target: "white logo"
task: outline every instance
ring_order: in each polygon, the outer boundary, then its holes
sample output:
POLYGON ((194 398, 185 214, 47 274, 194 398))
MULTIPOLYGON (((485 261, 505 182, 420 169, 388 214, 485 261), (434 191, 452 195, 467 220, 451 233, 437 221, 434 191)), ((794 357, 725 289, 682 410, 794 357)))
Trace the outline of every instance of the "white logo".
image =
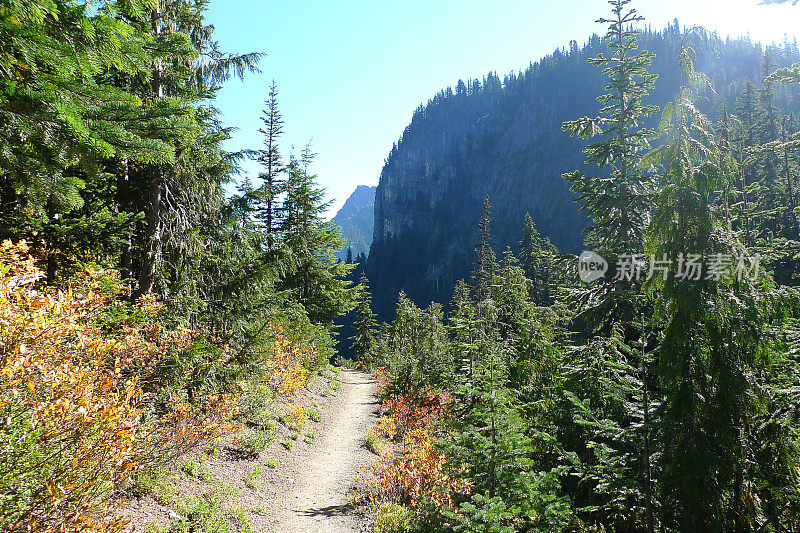
POLYGON ((608 263, 602 256, 592 251, 583 251, 578 258, 578 272, 580 280, 586 283, 590 283, 603 277, 608 269, 608 263))

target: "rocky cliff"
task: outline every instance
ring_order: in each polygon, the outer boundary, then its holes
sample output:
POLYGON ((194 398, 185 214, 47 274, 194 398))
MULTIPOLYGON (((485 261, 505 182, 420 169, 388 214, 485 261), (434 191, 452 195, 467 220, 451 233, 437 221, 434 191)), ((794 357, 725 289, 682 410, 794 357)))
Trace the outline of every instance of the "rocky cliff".
POLYGON ((374 203, 376 187, 359 185, 346 201, 345 203, 332 220, 335 224, 341 228, 343 237, 346 239, 347 243, 337 255, 342 261, 346 259, 348 247, 352 250, 352 256, 355 257, 360 254, 368 254, 373 237, 374 203))
MULTIPOLYGON (((582 230, 587 224, 561 174, 582 167, 582 144, 561 131, 562 121, 598 113, 597 95, 602 94, 606 78, 586 61, 606 49, 600 37, 594 36, 581 48, 574 41, 568 50, 558 50, 528 67, 525 71, 500 78, 494 74, 442 91, 418 110, 387 158, 376 192, 374 231, 367 271, 372 282, 376 308, 386 319, 399 290, 404 290, 420 306, 433 301, 448 302, 455 281, 469 275, 478 236, 477 225, 483 198, 488 194, 494 209, 493 235, 497 253, 519 241, 525 212, 530 212, 540 232, 549 237, 563 252, 578 252, 582 245, 582 230)), ((710 36, 696 44, 698 69, 709 75, 718 94, 705 104, 713 117, 725 101, 732 110, 747 79, 760 86, 764 49, 746 39, 720 41, 710 36)), ((640 47, 657 53, 651 71, 661 75, 649 102, 663 105, 676 94, 681 79, 676 61, 682 33, 676 24, 661 32, 646 31, 639 39, 640 47)), ((781 66, 798 60, 797 44, 769 48, 770 61, 781 66)), ((797 109, 797 97, 784 89, 778 89, 777 104, 797 109)))

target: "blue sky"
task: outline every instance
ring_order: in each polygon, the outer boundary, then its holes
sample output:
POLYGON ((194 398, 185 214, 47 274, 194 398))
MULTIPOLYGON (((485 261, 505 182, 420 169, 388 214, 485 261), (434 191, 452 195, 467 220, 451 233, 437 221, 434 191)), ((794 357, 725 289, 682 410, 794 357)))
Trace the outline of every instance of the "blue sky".
MULTIPOLYGON (((400 2, 340 0, 212 0, 207 20, 214 25, 223 50, 231 52, 264 51, 267 55, 259 65, 263 73, 228 82, 217 99, 226 125, 238 128, 226 148, 260 147, 259 118, 266 93, 273 77, 278 85, 280 107, 286 122, 281 151, 287 156, 293 146, 297 153, 309 142, 318 155, 313 168, 333 202, 328 214, 332 216, 358 184, 376 185, 386 155, 412 117, 414 109, 444 87, 494 71, 500 75, 525 69, 530 63, 575 39, 582 44, 591 33, 604 31, 594 20, 609 13, 606 0, 405 0, 400 2)), ((636 0, 631 4, 657 29, 677 17, 684 26, 701 25, 725 35, 750 34, 754 41, 779 41, 800 37, 800 5, 761 6, 755 0, 636 0)), ((254 178, 259 167, 247 163, 244 170, 254 178)))

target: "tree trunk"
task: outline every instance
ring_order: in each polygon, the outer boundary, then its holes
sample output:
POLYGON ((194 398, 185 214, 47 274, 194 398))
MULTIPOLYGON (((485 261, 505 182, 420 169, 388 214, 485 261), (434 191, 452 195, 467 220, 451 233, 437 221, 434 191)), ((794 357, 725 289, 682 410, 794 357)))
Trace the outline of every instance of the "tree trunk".
POLYGON ((161 249, 161 201, 163 186, 163 169, 157 165, 151 169, 151 179, 148 196, 145 234, 146 242, 137 286, 133 293, 133 299, 151 293, 155 283, 156 270, 161 249))
MULTIPOLYGON (((146 212, 145 247, 137 286, 131 295, 133 299, 151 293, 155 283, 156 270, 161 248, 161 223, 161 201, 163 186, 164 171, 160 165, 153 165, 150 170, 150 182, 147 201, 146 212)), ((152 91, 155 98, 163 98, 162 71, 161 59, 155 59, 153 66, 152 91)), ((160 3, 152 12, 152 28, 153 36, 157 41, 162 29, 162 13, 160 3)))

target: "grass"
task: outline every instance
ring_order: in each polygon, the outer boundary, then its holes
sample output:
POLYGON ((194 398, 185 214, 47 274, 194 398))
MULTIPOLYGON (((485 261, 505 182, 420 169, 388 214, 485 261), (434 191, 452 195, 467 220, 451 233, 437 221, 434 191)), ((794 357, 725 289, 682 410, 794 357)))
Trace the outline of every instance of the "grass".
POLYGON ((308 418, 314 422, 321 422, 322 418, 322 417, 316 408, 309 408, 305 410, 308 417, 308 418))
POLYGON ((291 450, 293 447, 294 443, 292 440, 288 440, 288 439, 280 442, 287 450, 291 450))
POLYGON ((268 468, 273 468, 271 469, 277 468, 277 464, 275 460, 269 459, 271 460, 267 460, 266 463, 265 463, 268 468))
POLYGON ((253 489, 258 488, 261 484, 263 476, 263 470, 261 465, 256 465, 247 475, 244 481, 247 486, 253 489))
POLYGON ((305 435, 304 440, 306 443, 313 444, 315 441, 315 435, 313 432, 309 432, 305 435))

